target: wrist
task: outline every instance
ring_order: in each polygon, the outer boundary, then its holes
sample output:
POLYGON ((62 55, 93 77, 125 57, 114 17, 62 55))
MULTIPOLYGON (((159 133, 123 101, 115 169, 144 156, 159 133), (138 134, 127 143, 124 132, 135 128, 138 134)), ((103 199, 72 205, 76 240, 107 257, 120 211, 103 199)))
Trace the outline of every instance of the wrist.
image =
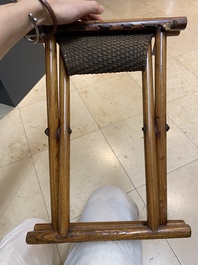
POLYGON ((33 5, 29 5, 27 9, 27 1, 25 6, 25 0, 20 0, 18 4, 20 5, 21 3, 21 7, 25 13, 28 12, 29 25, 28 27, 30 26, 34 28, 36 33, 36 37, 34 38, 28 36, 25 36, 27 40, 33 43, 37 43, 39 40, 39 38, 43 39, 47 39, 52 37, 56 32, 57 28, 57 21, 56 16, 51 6, 48 2, 47 0, 32 0, 33 5), (45 32, 45 29, 40 36, 39 29, 38 25, 53 25, 53 26, 49 33, 48 28, 45 32), (34 4, 37 3, 37 5, 34 4), (28 11, 30 10, 31 12, 28 11))
POLYGON ((52 21, 50 15, 46 9, 39 0, 18 0, 17 3, 19 6, 20 4, 25 11, 26 9, 27 17, 28 20, 28 14, 31 13, 37 20, 37 25, 51 25, 52 23, 52 21))

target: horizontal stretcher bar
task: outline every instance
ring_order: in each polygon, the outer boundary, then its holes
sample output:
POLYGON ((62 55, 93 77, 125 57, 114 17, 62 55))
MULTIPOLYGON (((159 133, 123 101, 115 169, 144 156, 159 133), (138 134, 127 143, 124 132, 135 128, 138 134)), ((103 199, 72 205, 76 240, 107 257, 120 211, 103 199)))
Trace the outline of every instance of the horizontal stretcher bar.
POLYGON ((26 242, 29 244, 47 244, 52 242, 55 243, 78 242, 93 241, 128 240, 154 239, 173 238, 182 238, 191 236, 191 230, 189 226, 185 222, 181 220, 175 221, 170 221, 165 225, 160 225, 157 231, 153 231, 146 226, 146 221, 126 222, 106 222, 96 223, 98 222, 90 223, 70 223, 69 229, 66 237, 60 237, 58 231, 52 229, 51 224, 37 224, 34 231, 27 234, 26 242))

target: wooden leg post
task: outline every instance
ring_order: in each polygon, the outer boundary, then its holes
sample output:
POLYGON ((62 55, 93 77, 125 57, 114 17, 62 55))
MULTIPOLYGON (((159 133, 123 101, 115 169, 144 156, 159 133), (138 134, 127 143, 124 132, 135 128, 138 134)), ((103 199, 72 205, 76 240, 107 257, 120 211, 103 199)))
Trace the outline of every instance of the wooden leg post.
POLYGON ((166 225, 167 221, 167 168, 166 135, 166 39, 167 41, 166 33, 159 28, 157 28, 156 36, 155 63, 155 115, 156 131, 157 137, 156 136, 157 144, 157 168, 159 191, 159 217, 161 225, 166 225))
POLYGON ((153 83, 152 59, 151 50, 151 45, 148 50, 147 65, 145 70, 142 74, 143 78, 142 84, 143 82, 143 123, 145 154, 145 167, 146 183, 147 205, 147 215, 148 227, 153 231, 157 231, 159 226, 159 211, 158 182, 157 173, 156 150, 156 135, 155 130, 154 107, 153 83))
POLYGON ((58 141, 57 134, 59 126, 58 115, 58 90, 57 67, 57 62, 56 43, 54 38, 49 40, 46 40, 45 44, 46 58, 46 71, 47 103, 47 108, 48 112, 47 114, 48 118, 49 148, 49 165, 50 183, 51 205, 51 215, 52 225, 56 230, 58 226, 58 170, 59 166, 58 161, 58 141))
POLYGON ((59 144, 59 189, 58 212, 58 229, 60 236, 65 237, 68 231, 70 219, 70 160, 70 135, 71 131, 70 126, 70 86, 69 77, 66 73, 61 53, 59 57, 60 62, 59 73, 59 87, 60 121, 59 144))

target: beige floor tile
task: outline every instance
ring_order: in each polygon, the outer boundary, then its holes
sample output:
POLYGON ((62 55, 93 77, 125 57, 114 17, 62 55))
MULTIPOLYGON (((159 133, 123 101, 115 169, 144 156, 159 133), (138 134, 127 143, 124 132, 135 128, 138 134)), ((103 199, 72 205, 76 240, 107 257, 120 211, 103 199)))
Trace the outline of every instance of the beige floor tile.
POLYGON ((174 253, 171 249, 166 240, 148 240, 150 241, 144 240, 146 241, 143 241, 143 265, 156 265, 160 264, 167 265, 179 265, 181 264, 174 253))
POLYGON ((71 246, 72 248, 72 243, 65 243, 61 244, 58 244, 57 246, 61 259, 63 265, 65 261, 68 256, 68 254, 70 250, 71 246))
POLYGON ((185 16, 187 17, 196 15, 198 10, 198 6, 190 3, 191 2, 185 1, 180 1, 180 4, 179 1, 168 1, 171 2, 169 6, 163 10, 163 13, 167 16, 185 16))
POLYGON ((197 194, 198 187, 197 176, 198 160, 197 160, 169 174, 168 181, 168 195, 169 209, 170 217, 176 217, 183 220, 192 227, 192 237, 188 239, 179 239, 169 240, 171 246, 182 264, 196 264, 198 257, 198 252, 196 251, 196 247, 198 243, 198 231, 197 224, 198 214, 197 210, 198 192, 197 194))
POLYGON ((16 162, 8 166, 0 168, 0 216, 1 214, 0 224, 1 228, 0 233, 0 238, 2 238, 9 230, 17 225, 24 220, 28 218, 35 217, 42 218, 46 220, 48 219, 45 206, 37 178, 31 158, 27 158, 18 162, 16 162))
POLYGON ((72 91, 76 89, 71 79, 70 87, 70 91, 72 91))
POLYGON ((184 4, 184 1, 180 0, 182 1, 177 0, 171 1, 173 0, 160 0, 162 1, 154 0, 145 0, 144 2, 148 5, 152 7, 152 8, 156 10, 161 11, 168 9, 170 10, 174 10, 174 12, 178 11, 179 8, 179 10, 181 9, 183 4, 184 4))
MULTIPOLYGON (((54 245, 54 249, 53 264, 56 265, 62 265, 63 264, 60 256, 58 246, 56 245, 54 245)), ((62 244, 60 245, 64 245, 66 244, 62 244)))
POLYGON ((197 134, 198 126, 197 116, 198 106, 197 104, 198 100, 198 93, 195 93, 180 99, 174 101, 169 103, 168 106, 168 114, 169 116, 177 125, 190 139, 197 147, 198 145, 198 138, 197 134))
POLYGON ((192 16, 197 16, 198 6, 198 4, 196 0, 183 0, 185 1, 184 10, 186 11, 187 17, 192 16))
POLYGON ((181 55, 184 53, 185 53, 196 50, 198 46, 198 35, 191 31, 187 28, 186 30, 182 31, 180 35, 176 37, 173 37, 169 38, 168 43, 168 54, 173 57, 176 56, 181 55))
POLYGON ((108 79, 114 76, 116 74, 109 73, 105 73, 107 74, 98 74, 82 75, 76 75, 71 77, 71 80, 76 88, 78 89, 84 87, 86 87, 90 85, 93 85, 98 82, 101 81, 108 79))
POLYGON ((140 15, 140 18, 151 18, 151 19, 155 18, 159 18, 164 17, 163 13, 161 11, 153 10, 148 10, 148 11, 144 13, 144 11, 141 17, 140 15))
MULTIPOLYGON (((142 187, 137 188, 137 190, 144 203, 146 204, 146 189, 145 185, 140 186, 142 187)), ((144 215, 145 217, 147 213, 144 213, 144 215)))
POLYGON ((141 114, 121 122, 105 128, 102 131, 105 137, 121 163, 132 181, 135 187, 139 187, 145 183, 144 162, 144 152, 143 154, 144 147, 144 143, 142 129, 142 114, 141 114))
MULTIPOLYGON (((198 50, 194 50, 194 51, 180 55, 181 56, 176 56, 175 58, 180 64, 184 66, 191 72, 198 77, 198 50)), ((189 81, 191 84, 191 78, 194 79, 189 73, 189 81)), ((191 87, 189 83, 190 89, 191 87)), ((193 86, 192 87, 193 89, 193 86)))
MULTIPOLYGON (((101 3, 108 7, 112 8, 113 5, 114 7, 115 1, 111 0, 110 0, 100 0, 101 3)), ((124 4, 125 2, 125 0, 120 0, 119 2, 124 4)))
MULTIPOLYGON (((107 143, 101 133, 98 131, 79 138, 72 141, 71 148, 71 218, 77 217, 81 214, 86 201, 91 193, 99 186, 108 185, 117 186, 127 192, 135 188, 134 187, 107 143)), ((49 192, 48 169, 48 161, 47 152, 45 151, 34 156, 34 161, 37 172, 48 210, 50 213, 49 204, 49 192)))
POLYGON ((148 6, 145 2, 134 0, 133 2, 129 0, 121 1, 117 1, 117 2, 110 0, 112 1, 108 1, 106 4, 112 11, 120 17, 124 19, 135 18, 139 18, 147 16, 145 15, 147 14, 156 11, 152 7, 148 6))
POLYGON ((45 203, 48 213, 49 216, 51 216, 50 196, 50 192, 49 175, 49 161, 48 150, 46 150, 34 155, 33 154, 33 159, 35 167, 39 181, 44 199, 45 203))
MULTIPOLYGON (((169 102, 179 98, 182 97, 186 96, 195 92, 198 91, 198 72, 196 67, 198 63, 198 60, 196 59, 198 54, 198 50, 172 58, 168 55, 167 62, 167 101, 169 102), (197 71, 197 76, 195 76, 195 75, 197 71)), ((141 72, 131 72, 130 74, 133 79, 141 86, 142 86, 142 77, 141 72)))
POLYGON ((119 74, 112 78, 99 82, 94 85, 84 88, 79 89, 79 92, 88 108, 93 116, 99 127, 104 127, 119 121, 137 114, 141 112, 141 90, 135 81, 131 78, 129 74, 125 73, 123 74, 119 74))
POLYGON ((198 2, 195 0, 186 0, 187 3, 190 3, 197 6, 198 8, 198 2))
POLYGON ((134 188, 128 177, 114 154, 102 135, 99 131, 98 131, 77 139, 72 142, 71 151, 71 214, 71 218, 75 217, 81 214, 86 201, 90 195, 97 187, 107 185, 116 186, 121 188, 126 192, 131 190, 134 188))
POLYGON ((79 95, 77 91, 76 90, 71 92, 71 126, 72 130, 71 139, 73 139, 81 136, 96 130, 99 128, 88 110, 86 106, 79 95))
POLYGON ((131 72, 129 73, 132 78, 133 78, 136 83, 137 81, 137 85, 138 83, 142 89, 142 72, 138 71, 136 72, 131 72))
POLYGON ((121 18, 110 9, 106 6, 105 5, 106 4, 103 4, 104 6, 104 12, 101 16, 102 20, 108 20, 115 19, 119 19, 121 18))
POLYGON ((181 0, 182 1, 177 0, 171 1, 173 0, 164 0, 160 1, 154 0, 145 0, 144 2, 148 5, 152 7, 152 8, 161 12, 165 15, 163 16, 175 16, 173 17, 180 16, 189 16, 196 15, 196 14, 198 7, 196 3, 195 4, 196 0, 189 1, 181 0))
POLYGON ((20 111, 25 130, 30 148, 32 154, 33 154, 37 153, 46 149, 48 145, 48 139, 44 132, 47 127, 46 101, 43 101, 28 105, 20 108, 20 111))
POLYGON ((177 99, 181 97, 186 96, 195 92, 198 91, 198 78, 175 60, 171 58, 168 59, 167 74, 167 101, 169 102, 173 100, 177 99))
MULTIPOLYGON (((196 1, 192 4, 190 9, 188 8, 186 8, 186 15, 188 20, 188 24, 187 27, 196 34, 197 34, 197 26, 198 20, 197 16, 198 8, 198 4, 196 0, 194 0, 196 1)), ((189 1, 189 3, 195 1, 193 0, 191 1, 189 1)))
POLYGON ((187 19, 188 17, 188 26, 187 26, 190 30, 196 34, 197 34, 198 16, 197 18, 198 6, 197 4, 197 8, 194 10, 196 10, 196 14, 188 16, 187 19))
MULTIPOLYGON (((169 102, 179 98, 182 97, 186 96, 195 92, 198 91, 198 72, 196 67, 198 63, 197 57, 198 51, 198 50, 179 56, 174 57, 176 58, 167 57, 167 101, 169 102), (197 76, 195 76, 195 75, 197 71, 197 76), (193 57, 194 55, 194 59, 193 61, 193 57)), ((130 74, 133 79, 141 86, 142 86, 142 77, 141 72, 131 72, 130 74)))
POLYGON ((0 143, 0 154, 1 158, 0 167, 1 167, 8 164, 25 158, 29 156, 30 156, 30 152, 25 133, 18 109, 13 109, 15 110, 10 111, 5 117, 0 120, 0 130, 1 134, 0 143))
POLYGON ((168 166, 168 172, 172 171, 194 160, 198 158, 198 149, 182 131, 168 118, 167 117, 167 122, 169 125, 171 129, 168 131, 167 136, 167 154, 168 158, 167 162, 168 166))
MULTIPOLYGON (((177 215, 179 219, 183 219, 191 224, 196 226, 196 222, 198 213, 192 209, 196 208, 198 198, 197 189, 198 184, 196 180, 197 174, 198 160, 196 160, 168 174, 168 193, 169 211, 170 219, 177 215)), ((194 232, 198 233, 198 229, 194 226, 195 231, 194 232)))
MULTIPOLYGON (((46 115, 47 109, 45 100, 34 104, 28 105, 20 108, 20 111, 25 129, 28 140, 32 154, 35 154, 46 149, 48 145, 48 139, 44 132, 47 127, 47 113, 46 115)), ((76 90, 72 90, 71 93, 71 121, 72 133, 71 138, 75 138, 88 133, 97 129, 99 129, 95 122, 76 90)))
MULTIPOLYGON (((142 129, 142 114, 133 117, 124 121, 102 129, 102 132, 121 163, 122 164, 133 183, 136 188, 144 184, 145 183, 144 156, 144 143, 142 129)), ((168 172, 176 169, 198 158, 198 149, 180 129, 168 118, 168 123, 171 128, 167 135, 167 161, 168 166, 167 168, 168 172)))
MULTIPOLYGON (((30 91, 18 105, 19 108, 22 107, 46 100, 46 76, 44 75, 39 81, 30 91)), ((71 91, 76 89, 71 81, 70 86, 71 91)))

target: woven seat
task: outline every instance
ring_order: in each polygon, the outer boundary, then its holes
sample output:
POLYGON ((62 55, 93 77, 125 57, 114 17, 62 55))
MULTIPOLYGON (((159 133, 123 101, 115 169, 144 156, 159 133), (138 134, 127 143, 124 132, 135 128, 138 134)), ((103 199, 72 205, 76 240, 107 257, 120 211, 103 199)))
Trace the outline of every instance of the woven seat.
POLYGON ((69 75, 82 74, 87 74, 110 73, 116 72, 139 71, 144 71, 146 66, 147 55, 148 47, 152 38, 153 34, 133 34, 126 33, 122 34, 85 35, 79 37, 79 35, 67 36, 69 35, 61 35, 57 37, 57 42, 59 43, 64 60, 67 71, 69 75))
POLYGON ((177 36, 181 30, 185 29, 187 23, 186 18, 175 18, 149 19, 140 20, 97 22, 78 22, 71 25, 66 25, 59 27, 56 39, 45 40, 46 63, 47 107, 48 112, 50 189, 51 203, 51 224, 37 224, 32 232, 27 233, 27 243, 33 244, 75 242, 113 240, 150 239, 190 237, 191 233, 190 227, 183 220, 169 220, 167 213, 167 165, 166 142, 167 127, 166 120, 166 75, 167 39, 169 35, 177 36), (90 74, 125 71, 142 71, 143 125, 145 164, 146 199, 147 207, 147 220, 126 222, 78 223, 70 222, 70 136, 71 132, 70 125, 70 76, 77 74, 90 74), (153 48, 151 38, 155 43, 155 60, 152 60, 152 52, 153 48), (61 52, 57 60, 57 42, 59 43, 61 52), (59 63, 59 79, 57 75, 57 67, 59 63), (155 82, 152 81, 155 76, 155 82))

